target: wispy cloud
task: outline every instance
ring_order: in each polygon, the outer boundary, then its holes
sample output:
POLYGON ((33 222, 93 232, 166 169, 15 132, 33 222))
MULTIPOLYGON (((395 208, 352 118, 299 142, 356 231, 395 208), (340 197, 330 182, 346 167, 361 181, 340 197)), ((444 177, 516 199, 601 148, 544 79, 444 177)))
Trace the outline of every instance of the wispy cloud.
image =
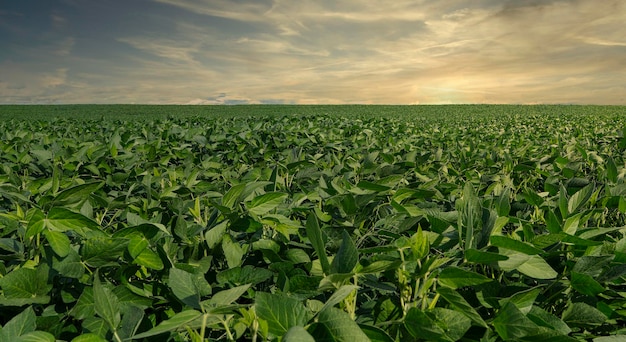
MULTIPOLYGON (((393 2, 378 0, 359 1, 303 0, 156 0, 152 5, 140 8, 128 3, 120 3, 126 16, 102 6, 96 16, 80 1, 71 1, 72 11, 54 10, 44 15, 48 26, 36 34, 53 29, 45 40, 27 44, 17 39, 9 44, 12 55, 4 57, 3 72, 10 59, 16 67, 10 76, 3 75, 2 92, 6 98, 31 94, 33 98, 75 101, 218 104, 280 102, 291 103, 537 103, 624 103, 626 52, 622 26, 626 19, 626 2, 615 0, 596 2, 587 0, 473 1, 398 0, 393 2), (90 21, 83 20, 80 13, 91 13, 90 21)), ((11 18, 26 12, 3 10, 0 17, 0 35, 36 37, 30 28, 11 18)))

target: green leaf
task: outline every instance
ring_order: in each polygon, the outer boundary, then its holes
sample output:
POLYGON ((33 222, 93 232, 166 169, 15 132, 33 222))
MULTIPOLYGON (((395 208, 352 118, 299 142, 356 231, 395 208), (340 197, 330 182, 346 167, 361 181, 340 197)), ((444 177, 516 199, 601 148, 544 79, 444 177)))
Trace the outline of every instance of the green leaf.
POLYGON ((250 203, 248 207, 248 211, 256 215, 261 215, 266 213, 274 209, 282 203, 287 196, 287 193, 274 192, 270 192, 254 198, 250 203))
POLYGON ((16 341, 21 336, 27 333, 35 331, 36 327, 36 315, 32 307, 29 307, 14 317, 2 327, 2 330, 0 330, 0 341, 16 341))
POLYGON ((394 339, 390 337, 388 333, 384 330, 375 326, 371 325, 363 324, 359 324, 360 328, 370 340, 372 342, 394 342, 394 339))
POLYGON ((512 303, 525 315, 530 311, 537 297, 542 290, 538 288, 532 288, 527 290, 515 293, 515 294, 507 298, 500 300, 500 306, 503 307, 508 303, 512 303))
POLYGON ((462 313, 444 308, 436 307, 429 312, 435 316, 436 320, 435 322, 440 326, 444 327, 444 332, 448 340, 453 341, 459 341, 471 327, 471 320, 462 313))
POLYGON ((84 262, 92 267, 117 266, 117 262, 122 256, 128 245, 128 239, 121 238, 97 237, 86 240, 81 247, 81 254, 84 262))
POLYGON ((24 237, 25 239, 29 239, 34 236, 40 233, 44 230, 45 226, 45 215, 39 208, 35 208, 28 211, 27 217, 28 221, 27 228, 24 237))
POLYGON ((169 270, 168 286, 172 289, 173 294, 183 303, 197 309, 201 307, 200 303, 201 295, 200 291, 196 283, 198 278, 197 276, 189 272, 174 267, 169 270))
POLYGON ((98 231, 100 228, 98 224, 94 221, 79 213, 76 213, 64 208, 59 208, 55 207, 50 210, 45 221, 48 229, 62 232, 67 231, 75 231, 81 235, 85 235, 85 228, 98 231))
POLYGON ((88 183, 77 185, 59 192, 52 201, 51 204, 53 206, 59 206, 76 203, 87 200, 90 194, 96 191, 101 188, 104 184, 104 182, 91 182, 93 183, 88 183))
POLYGON ((43 233, 46 238, 52 249, 58 256, 63 257, 67 256, 70 251, 70 241, 68 237, 64 233, 50 230, 43 231, 43 233))
POLYGON ((141 266, 152 269, 157 270, 161 270, 165 267, 162 260, 157 253, 149 249, 145 249, 135 258, 134 258, 133 262, 141 266))
POLYGON ((71 342, 106 342, 108 341, 104 338, 94 333, 88 333, 86 334, 82 334, 78 336, 71 340, 71 342))
POLYGON ((330 268, 330 273, 340 273, 342 274, 351 273, 358 262, 358 252, 354 243, 354 242, 348 233, 344 230, 342 234, 342 242, 338 251, 331 263, 330 268))
POLYGON ((190 323, 204 315, 200 312, 195 310, 186 310, 176 314, 167 320, 161 322, 160 324, 146 332, 135 335, 132 339, 141 339, 161 334, 167 332, 175 331, 180 330, 186 326, 190 323))
POLYGON ((78 320, 83 320, 89 317, 93 317, 95 314, 94 298, 93 291, 93 287, 86 287, 82 292, 75 306, 71 310, 69 314, 78 320))
POLYGON ((327 341, 340 342, 344 341, 348 342, 361 341, 365 342, 370 341, 368 337, 354 321, 350 317, 346 312, 336 308, 328 308, 328 309, 320 312, 317 317, 317 324, 313 328, 311 334, 315 339, 315 341, 327 341))
POLYGON ((569 215, 576 212, 588 202, 595 188, 595 184, 591 183, 578 191, 569 198, 567 206, 569 215))
POLYGON ((20 337, 17 341, 20 342, 54 342, 56 341, 55 337, 51 333, 43 331, 34 331, 25 334, 20 337))
POLYGON ((226 305, 230 304, 235 301, 241 296, 250 288, 251 284, 244 285, 221 291, 214 294, 208 302, 217 306, 222 305, 226 305))
POLYGON ((242 263, 244 258, 245 252, 239 243, 233 240, 229 234, 225 234, 222 239, 222 249, 226 258, 227 263, 229 268, 234 268, 240 266, 242 263))
POLYGON ((282 339, 283 342, 316 342, 315 340, 304 327, 300 326, 293 326, 285 334, 282 339))
POLYGON ((352 285, 343 285, 333 293, 333 295, 328 299, 324 305, 321 310, 324 310, 334 306, 339 303, 347 297, 351 293, 359 288, 358 286, 352 285))
POLYGON ((557 277, 558 273, 543 259, 537 255, 532 255, 528 260, 516 268, 518 271, 530 277, 538 279, 553 279, 557 277))
POLYGON ((256 292, 255 305, 256 312, 259 318, 265 320, 268 324, 269 332, 274 335, 279 337, 284 335, 289 329, 295 326, 304 326, 308 321, 310 317, 310 313, 306 308, 301 301, 281 295, 262 292, 256 292))
POLYGON ((98 273, 97 271, 94 275, 93 288, 94 306, 96 314, 106 321, 111 331, 116 331, 121 321, 121 317, 119 301, 115 294, 101 284, 98 273))
POLYGON ((417 308, 414 307, 409 309, 404 319, 404 326, 413 337, 423 339, 430 341, 436 341, 441 339, 445 334, 444 330, 438 325, 424 312, 417 308))
POLYGON ((40 265, 36 270, 27 268, 20 268, 10 272, 0 279, 0 287, 2 288, 4 295, 7 299, 24 299, 33 300, 32 303, 40 303, 39 299, 44 300, 49 300, 48 294, 53 286, 48 284, 48 267, 44 265, 40 265))
POLYGON ((617 182, 618 171, 615 163, 612 157, 608 156, 606 164, 606 174, 607 178, 610 182, 615 183, 617 182))
POLYGON ((453 266, 444 268, 439 275, 438 281, 441 285, 449 287, 455 289, 466 286, 471 286, 478 285, 493 281, 492 279, 488 278, 483 275, 456 267, 453 266))
POLYGON ((504 236, 499 236, 495 235, 490 237, 490 241, 493 246, 495 246, 512 250, 523 253, 529 255, 533 255, 542 253, 543 251, 527 243, 509 238, 504 236))
POLYGON ((600 255, 596 256, 581 256, 572 269, 573 272, 575 272, 588 275, 592 277, 598 277, 602 272, 604 267, 608 266, 614 259, 616 255, 600 255))
POLYGON ((417 259, 421 259, 425 257, 428 253, 430 248, 430 244, 428 238, 424 234, 420 226, 419 225, 416 233, 412 235, 410 240, 411 242, 411 249, 413 253, 417 259))
POLYGON ((495 318, 492 323, 496 331, 501 338, 506 341, 514 340, 529 335, 535 335, 539 330, 537 325, 523 314, 513 303, 507 302, 504 307, 502 307, 495 318))
POLYGON ((232 210, 236 202, 240 201, 240 198, 242 194, 246 187, 246 183, 244 183, 233 186, 223 197, 222 200, 222 205, 232 210))
POLYGON ((562 319, 569 325, 580 326, 585 326, 598 325, 604 323, 608 319, 602 312, 591 306, 585 303, 579 302, 569 304, 562 315, 562 319))
POLYGON ((487 252, 474 249, 469 249, 465 251, 465 257, 468 262, 486 264, 490 264, 499 261, 507 260, 508 258, 507 256, 496 253, 491 252, 487 252))
POLYGON ((596 296, 601 293, 605 291, 604 287, 592 277, 588 275, 572 271, 570 278, 570 283, 573 288, 580 293, 585 295, 592 296, 596 296))
POLYGON ((357 274, 373 274, 396 269, 402 264, 402 260, 377 260, 360 269, 357 268, 357 274))
POLYGON ((473 307, 458 292, 450 288, 444 287, 439 287, 436 291, 453 307, 472 321, 478 325, 486 328, 487 324, 473 307))
POLYGON ((317 221, 317 219, 314 214, 309 214, 306 223, 306 230, 307 236, 310 242, 313 246, 317 254, 321 264, 323 272, 327 275, 330 273, 330 266, 326 254, 325 245, 322 233, 317 221))
POLYGON ((572 331, 566 323, 556 316, 536 306, 532 306, 530 311, 526 316, 530 319, 536 324, 541 327, 545 327, 556 331, 562 335, 568 335, 572 331))

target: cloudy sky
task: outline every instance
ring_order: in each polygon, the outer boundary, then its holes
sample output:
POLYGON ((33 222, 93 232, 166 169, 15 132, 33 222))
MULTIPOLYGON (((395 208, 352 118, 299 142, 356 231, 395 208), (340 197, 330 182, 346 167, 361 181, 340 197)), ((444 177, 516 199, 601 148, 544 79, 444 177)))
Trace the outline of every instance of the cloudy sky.
POLYGON ((0 103, 160 103, 164 104, 311 103, 439 104, 444 103, 561 103, 626 104, 626 0, 523 0, 513 1, 491 0, 392 0, 29 0, 0 0, 0 103))

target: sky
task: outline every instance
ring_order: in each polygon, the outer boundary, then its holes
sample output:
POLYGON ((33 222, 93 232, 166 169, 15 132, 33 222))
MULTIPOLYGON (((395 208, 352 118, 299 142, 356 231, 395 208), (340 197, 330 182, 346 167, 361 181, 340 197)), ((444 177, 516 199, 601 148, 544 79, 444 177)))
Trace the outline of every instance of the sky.
POLYGON ((291 104, 361 104, 546 103, 626 105, 626 0, 517 0, 415 0, 99 0, 0 0, 0 104, 97 103, 194 104, 284 103, 291 104))

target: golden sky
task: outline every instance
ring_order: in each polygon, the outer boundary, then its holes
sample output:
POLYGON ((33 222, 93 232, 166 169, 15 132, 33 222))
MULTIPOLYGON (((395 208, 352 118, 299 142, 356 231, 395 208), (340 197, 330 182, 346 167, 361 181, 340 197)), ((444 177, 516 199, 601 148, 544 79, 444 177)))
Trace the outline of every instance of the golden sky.
POLYGON ((51 0, 47 1, 3 1, 0 9, 0 103, 152 103, 173 104, 308 103, 440 104, 445 103, 539 103, 626 104, 626 2, 620 0, 518 1, 479 0, 475 1, 289 0, 149 0, 121 1, 51 0))

